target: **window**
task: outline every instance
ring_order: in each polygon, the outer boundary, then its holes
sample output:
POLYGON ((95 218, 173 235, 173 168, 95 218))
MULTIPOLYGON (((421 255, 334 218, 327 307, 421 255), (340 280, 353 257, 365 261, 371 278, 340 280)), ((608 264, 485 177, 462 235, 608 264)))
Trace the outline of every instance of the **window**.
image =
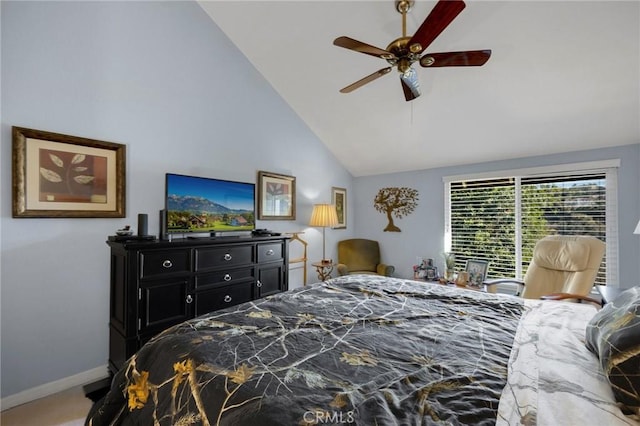
POLYGON ((480 259, 490 261, 488 278, 513 277, 522 278, 530 261, 535 243, 545 235, 592 235, 607 243, 607 251, 596 280, 596 284, 617 284, 617 170, 619 160, 569 165, 561 167, 539 168, 472 176, 445 177, 446 250, 454 253, 456 257, 456 269, 462 269, 467 259, 480 259))

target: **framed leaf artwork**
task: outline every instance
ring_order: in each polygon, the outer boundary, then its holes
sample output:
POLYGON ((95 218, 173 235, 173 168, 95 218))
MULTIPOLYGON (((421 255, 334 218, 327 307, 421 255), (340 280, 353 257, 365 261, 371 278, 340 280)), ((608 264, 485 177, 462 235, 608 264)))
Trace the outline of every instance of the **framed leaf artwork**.
POLYGON ((121 144, 13 126, 12 131, 12 216, 16 218, 116 218, 125 217, 125 170, 126 146, 121 144))

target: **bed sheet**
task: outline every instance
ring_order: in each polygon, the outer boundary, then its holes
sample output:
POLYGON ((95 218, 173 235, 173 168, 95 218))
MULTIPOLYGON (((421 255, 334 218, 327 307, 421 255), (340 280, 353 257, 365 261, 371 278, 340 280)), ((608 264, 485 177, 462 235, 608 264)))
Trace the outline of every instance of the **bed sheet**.
POLYGON ((558 302, 548 302, 533 300, 525 300, 525 307, 516 336, 509 364, 508 382, 501 396, 497 425, 638 425, 638 419, 623 414, 616 404, 611 388, 596 357, 585 347, 585 330, 587 324, 597 311, 595 305, 558 302))

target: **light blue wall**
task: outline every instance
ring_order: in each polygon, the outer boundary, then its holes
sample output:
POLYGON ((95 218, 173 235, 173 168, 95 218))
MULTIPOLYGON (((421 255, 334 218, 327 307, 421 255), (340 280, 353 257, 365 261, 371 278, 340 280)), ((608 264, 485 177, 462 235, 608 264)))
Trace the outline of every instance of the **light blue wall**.
POLYGON ((394 174, 355 178, 354 183, 356 227, 355 232, 358 236, 381 241, 383 261, 396 265, 396 276, 410 277, 417 257, 434 258, 441 269, 443 263, 442 254, 444 247, 444 190, 443 177, 492 171, 611 159, 621 159, 621 165, 618 172, 620 284, 623 288, 640 285, 640 235, 634 235, 633 231, 640 218, 640 143, 611 148, 525 158, 521 159, 468 165, 394 174), (379 189, 388 186, 406 186, 419 190, 420 204, 410 216, 394 221, 403 232, 382 232, 387 223, 386 216, 373 209, 373 200, 379 189))
MULTIPOLYGON (((622 285, 637 284, 640 273, 640 236, 629 235, 640 216, 640 145, 569 154, 353 179, 194 2, 0 2, 1 20, 2 126, 0 130, 0 249, 2 398, 106 364, 108 341, 108 248, 104 242, 107 235, 127 224, 135 225, 136 213, 149 213, 151 232, 158 228, 156 214, 163 204, 164 172, 174 172, 254 182, 257 169, 297 176, 297 221, 264 221, 258 225, 282 231, 305 231, 311 261, 319 259, 322 254, 321 231, 306 226, 314 202, 329 202, 331 186, 348 188, 348 230, 327 230, 327 253, 334 258, 336 240, 357 236, 381 240, 384 257, 396 265, 399 275, 408 277, 416 256, 438 257, 442 250, 443 208, 443 176, 559 163, 621 158, 620 181, 620 248, 622 285), (127 219, 11 219, 11 155, 10 128, 14 125, 127 144, 127 219), (400 233, 384 233, 385 217, 373 209, 373 197, 382 186, 412 186, 420 191, 420 207, 411 215, 395 222, 404 230, 400 233)), ((301 273, 298 269, 290 275, 293 286, 301 285, 301 273)), ((315 281, 315 273, 309 268, 309 281, 315 281)))
MULTIPOLYGON (((322 257, 321 230, 307 227, 313 203, 330 201, 332 186, 345 187, 351 193, 351 176, 200 8, 195 2, 1 2, 2 94, 1 163, 1 358, 2 398, 107 364, 108 346, 109 256, 106 237, 125 225, 135 225, 137 213, 149 213, 149 230, 158 233, 157 211, 163 207, 164 173, 172 172, 254 182, 259 169, 297 177, 297 221, 264 221, 257 226, 283 231, 306 231, 303 237, 309 241, 309 259, 318 260, 322 257), (19 126, 127 144, 127 219, 11 219, 11 126, 19 126)), ((327 251, 332 257, 336 240, 352 234, 350 230, 327 230, 327 251)), ((292 287, 301 285, 301 270, 291 274, 292 287)), ((316 278, 309 267, 309 280, 316 278)))

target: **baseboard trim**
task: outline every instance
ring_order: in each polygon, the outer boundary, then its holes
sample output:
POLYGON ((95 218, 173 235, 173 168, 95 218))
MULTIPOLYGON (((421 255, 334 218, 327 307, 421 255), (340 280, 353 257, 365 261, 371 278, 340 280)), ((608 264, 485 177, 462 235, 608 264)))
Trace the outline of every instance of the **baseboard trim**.
POLYGON ((105 365, 89 370, 58 380, 34 387, 6 397, 0 400, 0 408, 2 411, 63 391, 79 386, 82 386, 95 381, 107 378, 109 374, 107 365, 105 365))

